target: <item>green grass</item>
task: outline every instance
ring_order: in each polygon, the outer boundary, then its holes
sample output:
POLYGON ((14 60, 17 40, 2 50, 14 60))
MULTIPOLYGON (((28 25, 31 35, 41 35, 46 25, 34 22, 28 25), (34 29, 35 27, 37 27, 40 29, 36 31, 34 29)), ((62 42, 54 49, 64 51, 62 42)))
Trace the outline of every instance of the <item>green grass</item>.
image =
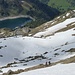
POLYGON ((66 11, 70 9, 75 9, 75 5, 74 7, 71 2, 73 1, 73 0, 70 2, 69 0, 69 2, 66 0, 49 0, 48 5, 58 9, 62 12, 66 11))

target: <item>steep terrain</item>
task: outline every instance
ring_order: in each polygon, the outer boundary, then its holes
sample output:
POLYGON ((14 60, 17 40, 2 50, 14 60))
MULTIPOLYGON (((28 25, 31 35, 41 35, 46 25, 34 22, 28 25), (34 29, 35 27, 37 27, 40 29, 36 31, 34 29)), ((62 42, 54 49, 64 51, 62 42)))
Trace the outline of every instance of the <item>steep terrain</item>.
POLYGON ((36 27, 35 29, 32 30, 32 31, 30 32, 31 35, 35 35, 36 33, 39 34, 38 32, 40 32, 41 33, 42 32, 42 34, 40 34, 40 37, 41 37, 41 35, 43 36, 45 36, 45 35, 43 35, 46 32, 47 32, 46 35, 53 35, 55 33, 60 31, 65 31, 68 30, 72 28, 75 27, 75 25, 72 24, 74 23, 75 11, 73 10, 73 11, 69 11, 68 13, 67 12, 64 14, 63 15, 59 16, 54 19, 52 21, 49 21, 47 23, 42 24, 41 26, 36 27), (71 20, 71 21, 70 21, 71 20), (49 33, 48 33, 49 32, 49 33))
POLYGON ((62 74, 59 74, 59 71, 58 74, 59 75, 61 75, 65 74, 66 75, 74 75, 75 73, 75 72, 70 72, 70 70, 66 67, 70 67, 72 71, 73 69, 74 71, 73 66, 75 66, 75 14, 75 10, 71 10, 73 11, 70 11, 58 17, 53 20, 43 24, 43 25, 40 26, 32 30, 29 34, 29 36, 27 36, 23 37, 19 35, 20 36, 16 36, 5 38, 1 38, 0 41, 0 74, 3 75, 8 75, 12 74, 21 75, 33 75, 39 71, 39 75, 44 74, 49 75, 51 73, 53 75, 57 74, 55 70, 56 68, 60 71, 59 69, 62 68, 62 69, 65 68, 65 70, 61 70, 61 73, 62 74), (27 71, 38 69, 40 69, 41 68, 46 68, 47 69, 44 69, 28 72, 27 71), (51 64, 52 65, 45 65, 47 61, 48 63, 50 60, 51 64), (62 65, 60 64, 57 63, 62 63, 62 65), (48 68, 45 67, 50 67, 48 68), (72 64, 73 62, 74 64, 72 64), (59 65, 56 65, 57 64, 59 65), (55 72, 52 72, 53 71, 55 72))
POLYGON ((48 5, 57 9, 62 12, 75 9, 75 0, 39 0, 42 2, 48 5))
POLYGON ((11 16, 27 15, 33 17, 35 19, 35 23, 33 20, 32 23, 26 25, 30 25, 29 26, 34 28, 35 27, 43 23, 44 22, 45 22, 52 19, 56 16, 59 15, 59 11, 57 9, 50 7, 49 6, 42 3, 37 0, 0 0, 0 18, 11 16))

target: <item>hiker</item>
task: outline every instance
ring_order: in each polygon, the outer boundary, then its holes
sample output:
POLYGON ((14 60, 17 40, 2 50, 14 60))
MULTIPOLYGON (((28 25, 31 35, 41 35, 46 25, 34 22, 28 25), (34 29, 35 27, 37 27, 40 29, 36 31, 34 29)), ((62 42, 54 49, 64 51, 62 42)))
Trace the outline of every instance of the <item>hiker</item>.
POLYGON ((47 67, 47 62, 45 64, 47 67))
POLYGON ((49 63, 48 61, 49 65, 51 64, 50 60, 49 63))

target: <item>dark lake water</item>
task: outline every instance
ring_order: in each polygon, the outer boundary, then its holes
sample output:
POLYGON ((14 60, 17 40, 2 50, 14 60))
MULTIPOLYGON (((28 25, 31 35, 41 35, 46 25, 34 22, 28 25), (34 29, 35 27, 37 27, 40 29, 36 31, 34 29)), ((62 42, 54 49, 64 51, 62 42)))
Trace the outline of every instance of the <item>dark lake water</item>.
POLYGON ((0 28, 11 28, 12 29, 19 26, 19 27, 25 24, 30 21, 32 20, 29 18, 21 17, 21 18, 9 19, 5 19, 7 20, 0 21, 0 28))

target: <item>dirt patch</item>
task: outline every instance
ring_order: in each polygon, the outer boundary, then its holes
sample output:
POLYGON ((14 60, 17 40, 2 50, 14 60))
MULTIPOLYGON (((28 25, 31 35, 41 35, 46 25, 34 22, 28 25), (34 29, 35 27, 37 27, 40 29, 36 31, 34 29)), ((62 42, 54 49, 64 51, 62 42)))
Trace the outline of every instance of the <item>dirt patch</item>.
POLYGON ((64 60, 59 61, 58 63, 68 64, 69 63, 75 63, 75 56, 72 57, 64 60))
POLYGON ((65 52, 75 52, 75 48, 71 48, 70 50, 69 50, 65 52))
POLYGON ((75 36, 75 34, 72 34, 72 36, 75 36))

